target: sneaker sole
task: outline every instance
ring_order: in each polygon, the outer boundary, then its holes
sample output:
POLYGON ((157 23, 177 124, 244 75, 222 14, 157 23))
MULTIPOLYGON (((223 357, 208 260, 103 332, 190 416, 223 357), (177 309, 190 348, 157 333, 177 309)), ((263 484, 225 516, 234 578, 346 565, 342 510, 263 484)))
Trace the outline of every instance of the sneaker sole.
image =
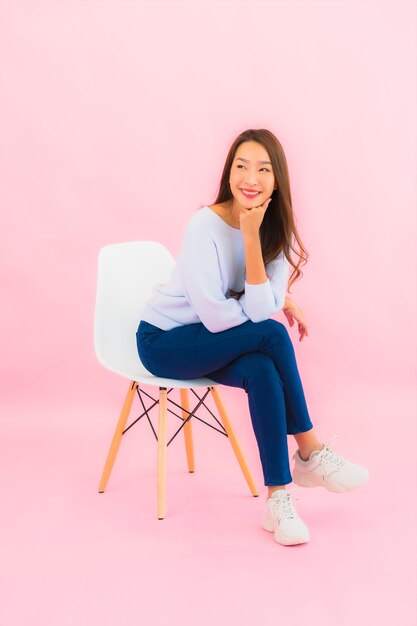
POLYGON ((276 535, 274 535, 275 541, 281 545, 287 546, 298 545, 302 544, 307 543, 310 541, 310 538, 305 539, 301 539, 297 541, 292 540, 292 541, 279 540, 276 535))
POLYGON ((274 525, 268 520, 262 520, 262 526, 266 531, 274 533, 274 538, 277 543, 287 546, 292 545, 298 545, 304 543, 310 542, 310 536, 307 538, 294 539, 290 540, 280 539, 277 538, 277 534, 275 531, 274 525))
POLYGON ((337 493, 341 493, 350 492, 355 490, 364 484, 368 481, 369 477, 362 481, 351 485, 347 487, 333 487, 328 485, 324 482, 317 482, 310 479, 302 475, 293 474, 293 481, 296 485, 308 488, 317 487, 323 487, 329 491, 337 493))

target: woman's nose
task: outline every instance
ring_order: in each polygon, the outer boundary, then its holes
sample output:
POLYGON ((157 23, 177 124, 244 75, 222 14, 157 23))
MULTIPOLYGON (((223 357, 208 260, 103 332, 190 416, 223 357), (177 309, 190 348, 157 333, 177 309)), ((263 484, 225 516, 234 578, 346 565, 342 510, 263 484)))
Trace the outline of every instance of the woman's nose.
POLYGON ((246 184, 255 186, 256 185, 258 180, 257 177, 257 173, 255 172, 253 173, 247 173, 246 177, 245 178, 245 182, 246 184))

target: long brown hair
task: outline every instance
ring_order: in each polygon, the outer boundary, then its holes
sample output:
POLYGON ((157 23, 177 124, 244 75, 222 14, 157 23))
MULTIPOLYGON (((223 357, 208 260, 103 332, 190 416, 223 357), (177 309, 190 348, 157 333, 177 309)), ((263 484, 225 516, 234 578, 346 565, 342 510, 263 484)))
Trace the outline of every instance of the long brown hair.
MULTIPOLYGON (((250 129, 241 133, 234 141, 229 150, 224 167, 215 204, 223 203, 233 198, 229 183, 230 172, 236 151, 240 144, 247 141, 255 141, 262 145, 266 150, 269 156, 275 178, 275 188, 260 228, 260 236, 263 260, 265 265, 277 257, 279 253, 283 250, 286 258, 294 269, 290 277, 288 285, 288 292, 290 287, 298 278, 303 276, 303 272, 299 269, 301 264, 305 264, 310 256, 303 246, 296 227, 292 206, 289 175, 285 154, 281 144, 271 131, 264 129, 250 129), (298 257, 298 263, 294 264, 290 254, 290 248, 298 257), (300 248, 298 252, 293 246, 295 240, 300 248)), ((233 292, 233 295, 240 296, 242 292, 233 292)))

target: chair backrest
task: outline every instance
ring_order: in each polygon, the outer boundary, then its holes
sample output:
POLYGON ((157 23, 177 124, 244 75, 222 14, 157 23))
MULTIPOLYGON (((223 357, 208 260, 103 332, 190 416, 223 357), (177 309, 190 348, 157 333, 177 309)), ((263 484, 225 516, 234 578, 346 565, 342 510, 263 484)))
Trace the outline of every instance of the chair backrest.
POLYGON ((96 355, 101 364, 111 370, 121 373, 130 371, 147 372, 139 360, 136 343, 136 332, 140 319, 140 314, 155 285, 166 283, 170 277, 176 260, 162 244, 152 241, 139 241, 113 244, 102 247, 99 253, 94 332, 94 342, 96 355))

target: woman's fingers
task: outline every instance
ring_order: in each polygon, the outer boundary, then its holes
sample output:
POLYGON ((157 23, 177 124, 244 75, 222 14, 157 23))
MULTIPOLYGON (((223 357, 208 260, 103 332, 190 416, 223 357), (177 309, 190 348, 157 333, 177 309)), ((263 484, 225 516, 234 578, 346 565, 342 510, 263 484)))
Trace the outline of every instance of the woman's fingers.
POLYGON ((300 323, 299 326, 299 330, 300 336, 299 341, 302 341, 306 335, 308 338, 308 331, 307 327, 300 323))
POLYGON ((252 215, 257 212, 264 214, 266 211, 269 204, 272 198, 268 198, 264 203, 258 206, 253 207, 249 208, 242 207, 242 213, 245 214, 252 213, 252 215))

